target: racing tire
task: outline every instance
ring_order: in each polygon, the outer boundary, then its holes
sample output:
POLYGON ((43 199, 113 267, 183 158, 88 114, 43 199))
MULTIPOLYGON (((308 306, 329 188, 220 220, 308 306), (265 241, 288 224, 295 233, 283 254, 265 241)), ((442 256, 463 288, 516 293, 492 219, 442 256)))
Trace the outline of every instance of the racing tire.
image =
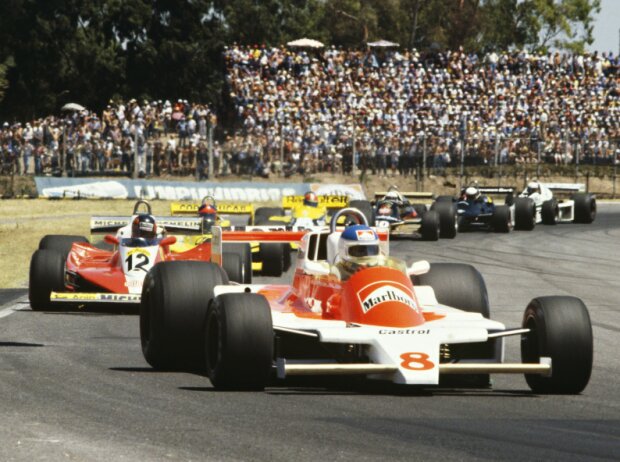
POLYGON ((204 337, 205 363, 207 375, 216 389, 249 390, 262 390, 268 382, 272 367, 274 342, 273 327, 270 306, 263 295, 248 293, 228 293, 220 295, 213 300, 208 309, 204 329, 204 337))
POLYGON ((282 274, 284 266, 284 251, 283 246, 279 243, 261 243, 259 246, 259 259, 262 263, 262 268, 261 275, 267 276, 280 277, 282 274))
POLYGON ((423 240, 432 241, 437 241, 440 236, 440 218, 438 212, 434 210, 429 210, 422 216, 420 229, 420 233, 423 240))
POLYGON ((591 323, 587 308, 579 298, 567 296, 547 296, 533 299, 525 309, 522 327, 531 331, 521 336, 521 354, 523 363, 539 363, 541 357, 551 357, 552 374, 548 377, 525 373, 525 379, 533 392, 541 394, 578 394, 586 388, 590 378, 593 360, 593 340, 591 323))
POLYGON ((457 212, 457 208, 455 203, 441 202, 433 204, 431 209, 436 210, 439 216, 440 226, 440 237, 443 238, 452 239, 456 237, 458 229, 457 212))
POLYGON ((287 272, 290 268, 292 263, 291 248, 290 244, 286 243, 282 243, 283 259, 283 272, 287 272))
POLYGON ((491 220, 491 225, 494 231, 498 233, 507 233, 511 231, 512 227, 511 211, 509 206, 503 205, 499 206, 496 206, 494 213, 491 220))
POLYGON ((596 200, 592 194, 584 193, 578 193, 573 196, 574 206, 574 223, 583 223, 588 224, 593 222, 596 216, 597 211, 596 200))
POLYGON ((432 263, 428 272, 422 275, 410 276, 414 285, 427 285, 432 287, 439 303, 470 312, 480 313, 487 319, 490 315, 490 310, 487 290, 483 277, 476 268, 469 264, 453 263, 432 263))
POLYGON ((440 195, 442 196, 438 196, 435 200, 435 203, 453 202, 457 202, 455 200, 455 197, 447 195, 440 195))
POLYGON ((247 243, 240 243, 238 244, 225 244, 223 247, 224 253, 235 253, 239 255, 243 269, 243 276, 241 281, 237 281, 229 276, 229 280, 246 284, 252 284, 252 258, 251 245, 247 243))
POLYGON ((264 217, 268 220, 271 216, 284 216, 285 212, 283 208, 279 207, 260 207, 255 210, 254 215, 254 224, 258 226, 259 218, 264 217))
POLYGON ((428 211, 428 209, 425 204, 413 204, 412 206, 416 212, 417 215, 421 217, 423 215, 428 211))
POLYGON ((228 277, 221 267, 214 263, 193 261, 169 261, 158 264, 149 271, 144 282, 140 307, 140 334, 142 351, 145 359, 156 370, 183 370, 203 372, 205 363, 204 352, 204 323, 208 305, 214 296, 214 289, 216 285, 228 284, 228 277))
POLYGON ((66 259, 71 249, 73 243, 89 243, 89 240, 85 236, 71 235, 46 235, 40 240, 39 249, 44 250, 55 250, 61 253, 66 259))
POLYGON ((534 229, 536 220, 536 207, 532 199, 523 197, 516 197, 514 205, 515 222, 514 229, 517 230, 522 230, 529 231, 534 229))
POLYGON ((52 291, 62 291, 65 289, 64 280, 66 259, 63 256, 60 251, 51 249, 44 249, 35 251, 31 258, 29 274, 29 299, 32 310, 35 311, 52 310, 53 306, 50 300, 50 295, 52 291))
MULTIPOLYGON (((469 312, 478 313, 488 319, 490 315, 490 309, 488 295, 484 279, 477 269, 471 265, 458 263, 432 263, 429 272, 421 275, 411 276, 412 284, 417 285, 427 285, 432 287, 438 302, 445 305, 469 312)), ((488 360, 499 361, 501 350, 501 344, 495 340, 486 342, 481 343, 450 345, 450 354, 459 359, 488 360)), ((482 388, 488 388, 491 382, 489 374, 474 374, 459 376, 448 376, 442 379, 441 384, 447 386, 456 386, 482 388)))
POLYGON ((238 283, 243 284, 246 276, 245 267, 242 261, 242 257, 238 253, 228 252, 223 252, 222 257, 222 267, 226 273, 228 277, 229 281, 238 283))
POLYGON ((551 199, 542 203, 541 210, 541 215, 542 223, 546 225, 556 225, 559 217, 559 208, 558 203, 556 199, 551 199))
POLYGON ((375 211, 373 207, 369 201, 365 200, 350 200, 348 207, 358 209, 366 217, 369 226, 375 226, 375 211))

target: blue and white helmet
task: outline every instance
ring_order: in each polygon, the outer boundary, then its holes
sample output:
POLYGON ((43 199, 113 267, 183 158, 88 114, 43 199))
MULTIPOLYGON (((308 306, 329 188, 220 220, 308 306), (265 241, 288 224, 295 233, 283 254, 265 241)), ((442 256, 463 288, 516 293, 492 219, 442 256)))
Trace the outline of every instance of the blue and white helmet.
POLYGON ((356 225, 345 228, 340 237, 338 245, 338 255, 340 259, 347 261, 354 259, 363 257, 378 256, 380 253, 379 239, 377 233, 372 229, 365 225, 356 225))

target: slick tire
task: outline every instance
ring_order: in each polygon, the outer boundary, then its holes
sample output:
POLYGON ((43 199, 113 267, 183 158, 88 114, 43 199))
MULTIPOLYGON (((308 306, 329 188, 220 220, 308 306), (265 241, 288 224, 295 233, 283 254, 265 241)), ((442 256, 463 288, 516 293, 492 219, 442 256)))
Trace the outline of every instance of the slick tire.
POLYGON ((214 296, 214 286, 228 283, 228 277, 221 267, 214 263, 193 261, 169 261, 158 264, 149 271, 144 282, 140 307, 140 336, 143 355, 148 363, 157 370, 182 370, 204 372, 204 323, 208 305, 214 296))
POLYGON ((514 230, 522 230, 529 231, 534 229, 536 218, 536 208, 534 202, 529 198, 521 197, 517 197, 514 204, 515 222, 514 230))
POLYGON ((595 220, 597 211, 596 199, 592 194, 584 193, 578 193, 573 196, 574 204, 574 222, 587 224, 591 223, 595 220))
MULTIPOLYGON (((428 273, 410 277, 414 285, 427 285, 432 287, 439 303, 466 311, 480 314, 486 318, 490 318, 490 309, 486 285, 481 274, 472 265, 457 263, 432 263, 428 273)), ((458 360, 500 360, 501 347, 498 341, 493 340, 487 342, 464 344, 454 344, 449 346, 451 358, 458 360)), ((442 380, 441 384, 447 386, 455 386, 485 388, 490 386, 490 374, 474 374, 461 376, 448 376, 442 380)))
POLYGON ((559 208, 558 203, 556 199, 550 199, 550 200, 543 202, 541 208, 541 215, 542 223, 546 225, 556 225, 558 220, 559 214, 559 208))
POLYGON ((250 244, 246 243, 240 243, 238 244, 224 244, 223 248, 224 254, 229 253, 234 253, 239 255, 243 269, 243 275, 242 280, 238 281, 232 278, 229 272, 229 280, 246 284, 252 284, 252 255, 251 248, 250 244))
POLYGON ((263 295, 249 293, 230 293, 220 295, 214 299, 207 312, 204 337, 205 341, 204 345, 207 375, 216 389, 251 390, 262 390, 268 382, 272 366, 274 337, 270 306, 263 295))
POLYGON ((455 197, 447 195, 441 195, 443 196, 439 196, 435 199, 435 203, 452 202, 452 203, 456 202, 455 199, 455 197))
POLYGON ((255 210, 254 215, 254 224, 259 224, 259 218, 263 218, 267 220, 272 217, 277 216, 277 217, 285 215, 284 209, 280 207, 260 207, 255 210))
POLYGON ((440 236, 440 218, 438 212, 434 210, 429 210, 422 216, 420 229, 420 233, 423 240, 432 241, 437 241, 440 236))
POLYGON ((457 207, 455 203, 445 202, 435 202, 431 209, 438 212, 440 224, 440 237, 443 238, 452 239, 456 237, 458 229, 457 212, 457 207))
POLYGON ((283 246, 279 243, 261 243, 259 246, 259 259, 262 263, 262 275, 267 276, 280 277, 282 274, 284 266, 284 257, 283 246))
POLYGON ((238 283, 243 284, 246 276, 245 267, 242 261, 242 257, 238 253, 228 252, 223 252, 222 257, 222 267, 226 273, 228 277, 229 281, 238 283))
POLYGON ((55 250, 61 253, 66 259, 71 249, 73 243, 89 243, 87 238, 83 236, 73 235, 46 235, 41 240, 39 244, 39 250, 55 250))
POLYGON ((525 378, 532 391, 541 394, 578 394, 584 390, 590 379, 593 360, 593 340, 591 323, 587 308, 579 298, 567 296, 548 296, 535 298, 530 302, 525 311, 522 326, 531 330, 521 337, 521 354, 523 363, 539 363, 541 357, 550 357, 552 361, 552 375, 548 377, 526 373, 525 378))
POLYGON ((492 217, 491 224, 494 231, 498 233, 507 233, 511 231, 512 227, 511 211, 509 206, 502 205, 495 207, 495 211, 492 217))
POLYGON ((50 295, 52 291, 63 291, 65 287, 64 282, 65 266, 66 260, 63 256, 60 251, 51 249, 36 250, 31 259, 29 277, 29 299, 32 310, 36 311, 51 310, 53 306, 50 301, 50 295))

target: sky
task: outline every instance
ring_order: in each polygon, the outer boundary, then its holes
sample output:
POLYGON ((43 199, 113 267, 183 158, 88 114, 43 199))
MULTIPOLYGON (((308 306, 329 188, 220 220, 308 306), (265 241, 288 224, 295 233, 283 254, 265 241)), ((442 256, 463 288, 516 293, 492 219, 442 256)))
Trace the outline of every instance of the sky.
POLYGON ((601 12, 596 16, 593 34, 594 42, 586 48, 590 51, 606 52, 611 51, 615 54, 619 53, 620 29, 620 0, 601 0, 601 12))

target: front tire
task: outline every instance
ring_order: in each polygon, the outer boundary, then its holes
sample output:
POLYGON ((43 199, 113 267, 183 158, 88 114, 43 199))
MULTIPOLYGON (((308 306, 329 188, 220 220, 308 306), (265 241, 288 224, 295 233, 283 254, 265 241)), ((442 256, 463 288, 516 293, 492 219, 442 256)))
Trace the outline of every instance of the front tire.
POLYGON ((220 389, 262 390, 268 382, 273 362, 273 327, 270 307, 264 296, 258 294, 228 293, 215 298, 208 311, 205 326, 205 345, 206 371, 214 387, 220 389))
POLYGON ((32 310, 37 311, 48 310, 53 308, 50 299, 51 291, 63 291, 65 287, 64 283, 65 267, 66 260, 59 251, 51 249, 36 250, 31 259, 29 281, 29 299, 32 310))
POLYGON ((214 286, 228 283, 227 275, 218 264, 195 261, 169 261, 158 264, 149 271, 144 282, 140 307, 140 332, 142 351, 147 362, 154 368, 160 370, 204 370, 204 322, 208 305, 214 296, 214 286))
POLYGON ((514 206, 515 220, 515 230, 522 230, 529 231, 534 229, 536 221, 536 207, 532 199, 523 197, 516 197, 514 206))
POLYGON ((88 239, 84 236, 72 235, 46 235, 40 240, 39 247, 40 250, 54 250, 59 252, 66 259, 72 247, 72 243, 89 243, 88 239))
POLYGON ((438 241, 440 234, 440 218, 438 212, 434 210, 429 210, 422 216, 420 229, 420 233, 423 239, 429 241, 438 241))
POLYGON ((579 298, 567 296, 549 296, 534 298, 525 310, 522 326, 531 330, 521 338, 521 354, 523 363, 539 363, 541 357, 552 357, 552 375, 548 377, 526 373, 525 378, 533 392, 543 394, 579 394, 584 390, 590 379, 593 360, 593 341, 591 323, 587 308, 579 298))
POLYGON ((433 210, 436 210, 439 215, 440 227, 440 237, 445 238, 452 239, 456 237, 458 228, 457 213, 456 203, 444 201, 445 202, 435 202, 432 207, 433 210))
POLYGON ((498 233, 507 233, 511 231, 512 227, 511 211, 509 206, 504 205, 500 206, 496 206, 494 213, 491 220, 491 225, 494 231, 498 233))

